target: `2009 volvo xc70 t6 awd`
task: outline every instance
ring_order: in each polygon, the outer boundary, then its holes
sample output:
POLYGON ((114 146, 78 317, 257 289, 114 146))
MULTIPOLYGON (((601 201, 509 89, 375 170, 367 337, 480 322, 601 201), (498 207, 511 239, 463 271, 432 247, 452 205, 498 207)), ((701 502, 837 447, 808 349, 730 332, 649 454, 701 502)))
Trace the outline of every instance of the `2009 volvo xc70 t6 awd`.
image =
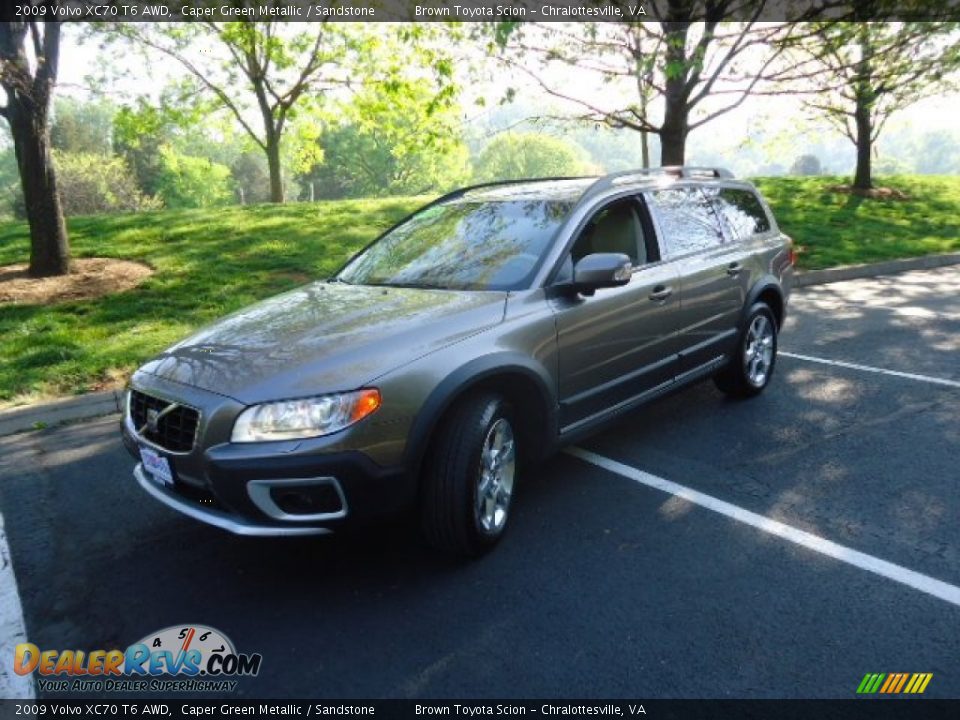
POLYGON ((522 470, 585 432, 682 384, 712 376, 723 391, 740 396, 756 395, 771 381, 793 270, 792 242, 780 232, 766 203, 753 186, 715 168, 670 168, 587 178, 535 180, 470 187, 444 196, 406 218, 352 258, 333 278, 274 297, 216 322, 146 363, 131 378, 123 429, 125 443, 136 460, 135 479, 154 498, 194 518, 245 536, 326 534, 345 524, 399 512, 417 513, 427 538, 435 545, 461 555, 478 555, 499 540, 507 525, 516 481, 522 470))

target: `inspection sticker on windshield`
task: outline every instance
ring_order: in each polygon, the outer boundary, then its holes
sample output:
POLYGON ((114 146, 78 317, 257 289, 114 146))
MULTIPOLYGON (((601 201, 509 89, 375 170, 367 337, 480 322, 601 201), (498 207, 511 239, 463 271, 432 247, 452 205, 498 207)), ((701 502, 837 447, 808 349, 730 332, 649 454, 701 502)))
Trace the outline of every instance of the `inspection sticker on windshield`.
POLYGON ((144 468, 151 477, 158 482, 165 485, 173 485, 173 475, 168 460, 149 448, 141 446, 140 453, 144 468))

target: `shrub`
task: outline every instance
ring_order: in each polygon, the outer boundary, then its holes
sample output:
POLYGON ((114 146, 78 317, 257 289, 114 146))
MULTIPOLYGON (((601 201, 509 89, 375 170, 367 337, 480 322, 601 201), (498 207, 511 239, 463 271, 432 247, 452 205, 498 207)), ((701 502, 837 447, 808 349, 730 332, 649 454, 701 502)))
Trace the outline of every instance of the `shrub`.
POLYGON ((125 161, 119 157, 88 153, 70 153, 54 151, 53 155, 64 213, 68 216, 141 211, 162 208, 162 202, 157 198, 143 195, 133 173, 125 161))

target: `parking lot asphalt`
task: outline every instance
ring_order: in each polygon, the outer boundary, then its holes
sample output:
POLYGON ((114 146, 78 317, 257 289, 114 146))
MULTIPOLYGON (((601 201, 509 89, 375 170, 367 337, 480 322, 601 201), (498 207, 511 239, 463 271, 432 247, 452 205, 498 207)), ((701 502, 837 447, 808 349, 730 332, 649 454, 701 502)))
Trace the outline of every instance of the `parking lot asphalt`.
POLYGON ((960 269, 950 268, 803 289, 794 293, 774 381, 763 396, 746 402, 730 401, 706 382, 636 411, 578 447, 747 512, 901 568, 887 575, 799 543, 564 453, 521 482, 510 532, 496 552, 476 562, 458 565, 432 555, 401 522, 362 536, 303 539, 241 539, 181 517, 145 495, 130 478, 133 464, 119 443, 117 416, 0 439, 0 500, 29 639, 42 648, 121 648, 155 630, 180 623, 202 623, 225 631, 241 651, 263 653, 261 673, 238 684, 237 697, 561 698, 566 697, 852 697, 867 672, 933 672, 925 697, 960 697, 960 605, 911 585, 903 577, 924 577, 960 592, 960 384, 960 269))

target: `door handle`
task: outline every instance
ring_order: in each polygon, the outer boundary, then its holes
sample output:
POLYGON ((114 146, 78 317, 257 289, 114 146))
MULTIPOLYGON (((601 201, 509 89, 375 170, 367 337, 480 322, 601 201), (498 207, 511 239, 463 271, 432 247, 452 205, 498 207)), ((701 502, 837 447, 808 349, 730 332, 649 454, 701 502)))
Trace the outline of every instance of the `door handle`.
POLYGON ((726 272, 729 276, 735 277, 740 274, 743 268, 739 262, 733 262, 728 265, 726 272))
POLYGON ((663 301, 670 297, 673 293, 673 288, 670 286, 657 285, 648 297, 652 301, 663 301))

